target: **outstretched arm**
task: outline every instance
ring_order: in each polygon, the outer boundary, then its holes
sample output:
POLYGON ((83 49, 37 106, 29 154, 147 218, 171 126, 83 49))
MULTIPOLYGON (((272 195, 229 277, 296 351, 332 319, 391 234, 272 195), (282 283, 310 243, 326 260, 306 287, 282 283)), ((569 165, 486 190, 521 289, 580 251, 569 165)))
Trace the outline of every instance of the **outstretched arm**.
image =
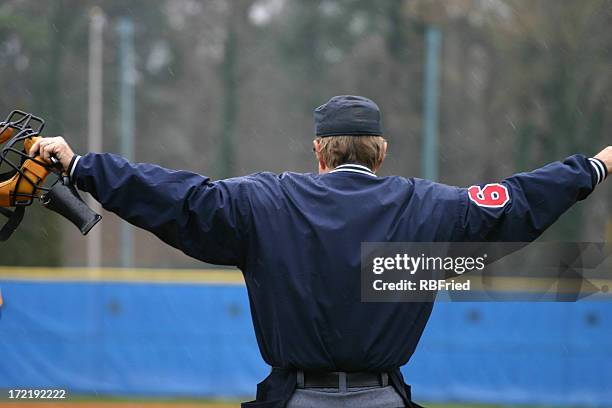
POLYGON ((134 164, 117 155, 91 153, 81 157, 74 155, 64 140, 60 138, 46 138, 34 145, 30 153, 39 153, 44 160, 50 160, 51 155, 56 157, 80 189, 89 193, 107 209, 134 225, 152 232, 163 241, 193 257, 211 263, 241 266, 244 258, 243 248, 242 225, 246 211, 241 199, 242 187, 239 179, 212 182, 209 178, 190 172, 169 170, 152 164, 134 164))
POLYGON ((587 158, 581 155, 570 156, 562 162, 555 162, 531 172, 517 174, 498 183, 472 186, 460 191, 464 209, 462 213, 462 223, 463 239, 470 241, 530 242, 537 238, 576 202, 584 199, 592 192, 596 185, 602 182, 612 168, 612 147, 608 147, 593 158, 587 158))

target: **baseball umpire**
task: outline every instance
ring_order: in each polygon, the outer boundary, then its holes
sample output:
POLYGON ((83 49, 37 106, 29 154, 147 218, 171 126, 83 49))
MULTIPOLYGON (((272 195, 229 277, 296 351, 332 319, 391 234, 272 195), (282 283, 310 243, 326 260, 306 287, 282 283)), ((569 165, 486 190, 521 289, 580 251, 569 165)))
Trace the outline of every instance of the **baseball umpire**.
POLYGON ((433 308, 432 303, 361 303, 360 298, 360 246, 362 242, 386 242, 533 241, 576 202, 585 199, 606 176, 612 164, 612 146, 592 158, 577 154, 528 173, 519 173, 498 183, 459 188, 414 178, 376 176, 387 152, 379 108, 372 100, 357 96, 336 96, 314 111, 316 134, 314 144, 319 174, 261 173, 218 181, 190 172, 169 170, 152 164, 133 164, 119 156, 103 152, 76 156, 61 137, 40 139, 30 150, 49 162, 51 156, 58 158, 77 187, 92 194, 104 207, 134 225, 147 230, 188 255, 208 263, 237 266, 243 273, 247 286, 256 338, 264 361, 272 367, 270 375, 257 386, 256 400, 242 405, 246 407, 414 407, 409 386, 405 384, 400 369, 412 356, 433 308))

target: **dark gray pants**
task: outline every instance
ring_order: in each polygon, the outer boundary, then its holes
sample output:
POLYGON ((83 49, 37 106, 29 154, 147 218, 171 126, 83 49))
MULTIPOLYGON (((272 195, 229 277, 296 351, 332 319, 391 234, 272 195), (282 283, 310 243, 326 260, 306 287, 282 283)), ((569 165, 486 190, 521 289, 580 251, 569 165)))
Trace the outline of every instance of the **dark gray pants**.
POLYGON ((287 408, 343 407, 382 408, 399 408, 405 406, 402 399, 392 386, 384 387, 371 387, 349 388, 344 392, 340 392, 338 388, 330 389, 305 389, 297 388, 288 403, 287 408))

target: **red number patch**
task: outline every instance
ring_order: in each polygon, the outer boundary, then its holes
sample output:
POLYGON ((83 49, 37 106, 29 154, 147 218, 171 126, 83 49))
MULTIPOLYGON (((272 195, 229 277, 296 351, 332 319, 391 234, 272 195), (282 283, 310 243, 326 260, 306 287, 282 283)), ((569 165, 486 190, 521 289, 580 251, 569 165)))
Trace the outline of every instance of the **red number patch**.
POLYGON ((479 186, 472 186, 468 188, 468 193, 471 200, 478 205, 482 207, 495 208, 500 208, 506 205, 510 198, 507 188, 503 185, 498 183, 488 184, 482 188, 479 186))

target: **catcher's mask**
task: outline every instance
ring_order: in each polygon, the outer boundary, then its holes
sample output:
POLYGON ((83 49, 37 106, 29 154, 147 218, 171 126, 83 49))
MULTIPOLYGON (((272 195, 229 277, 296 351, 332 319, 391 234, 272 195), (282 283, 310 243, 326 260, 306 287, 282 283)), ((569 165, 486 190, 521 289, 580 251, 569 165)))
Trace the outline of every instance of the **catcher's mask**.
POLYGON ((0 231, 0 241, 6 241, 22 221, 26 207, 32 204, 35 199, 40 199, 43 205, 67 218, 80 228, 82 233, 86 234, 101 218, 98 214, 93 213, 82 201, 74 188, 62 173, 61 165, 53 157, 54 166, 50 166, 38 156, 30 157, 28 153, 33 144, 40 138, 40 134, 44 126, 44 121, 40 118, 25 112, 14 110, 8 117, 6 121, 0 123, 0 144, 5 143, 0 152, 0 166, 9 167, 8 171, 0 174, 0 213, 8 219, 0 231), (51 173, 57 175, 55 180, 48 188, 44 185, 47 178, 51 173))

